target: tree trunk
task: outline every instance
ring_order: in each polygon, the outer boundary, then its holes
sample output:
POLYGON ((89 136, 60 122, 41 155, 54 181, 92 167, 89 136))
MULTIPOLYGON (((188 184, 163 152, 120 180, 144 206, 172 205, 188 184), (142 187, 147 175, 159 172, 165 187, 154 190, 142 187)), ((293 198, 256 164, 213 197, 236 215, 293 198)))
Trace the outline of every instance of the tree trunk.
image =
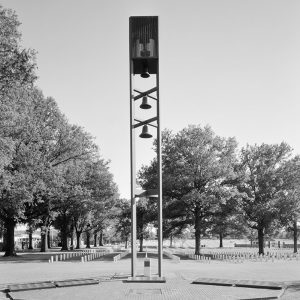
POLYGON ((174 236, 170 235, 170 247, 173 247, 173 237, 174 236))
POLYGON ((200 223, 200 219, 198 211, 198 208, 196 208, 195 211, 195 243, 195 255, 200 255, 200 244, 201 238, 200 223))
POLYGON ((29 229, 29 237, 28 235, 29 239, 29 244, 28 249, 32 250, 33 248, 33 242, 32 244, 33 236, 32 238, 33 231, 31 227, 29 229))
POLYGON ((94 235, 94 247, 97 247, 97 232, 95 232, 94 235))
POLYGON ((294 220, 293 225, 293 232, 294 248, 294 253, 297 253, 297 220, 294 220))
POLYGON ((103 246, 103 233, 101 229, 99 239, 99 246, 103 246))
POLYGON ((62 224, 61 231, 61 244, 62 246, 61 251, 68 251, 68 237, 67 226, 66 224, 62 224))
POLYGON ((90 233, 88 230, 86 233, 87 242, 86 244, 86 248, 90 248, 90 233))
POLYGON ((80 249, 80 245, 81 235, 82 232, 80 231, 76 231, 76 249, 80 249))
POLYGON ((139 236, 140 247, 139 251, 142 252, 143 252, 143 235, 142 232, 139 236))
POLYGON ((263 227, 259 227, 258 230, 258 238, 259 254, 265 255, 264 254, 264 236, 263 227))
POLYGON ((3 224, 3 229, 4 227, 3 232, 3 244, 2 251, 6 252, 4 251, 6 251, 7 237, 7 233, 5 228, 5 224, 3 224))
POLYGON ((71 222, 70 233, 70 239, 71 237, 70 244, 71 250, 75 249, 74 248, 74 224, 75 223, 71 222))
POLYGON ((2 221, 0 219, 0 239, 4 237, 4 225, 2 221))
POLYGON ((128 245, 128 236, 126 236, 125 239, 125 249, 127 249, 128 245))
POLYGON ((47 243, 48 249, 51 249, 51 240, 50 233, 50 229, 48 229, 47 236, 47 243))
POLYGON ((220 241, 219 246, 221 248, 223 248, 223 234, 221 233, 219 233, 219 243, 220 241))
POLYGON ((48 227, 46 226, 42 226, 41 231, 41 251, 39 252, 47 252, 48 250, 48 227))
POLYGON ((74 248, 74 233, 72 230, 71 235, 71 240, 70 242, 71 246, 70 244, 72 251, 74 248))
POLYGON ((14 244, 14 231, 16 223, 14 220, 15 219, 7 219, 4 223, 5 228, 6 232, 6 239, 5 248, 5 252, 4 256, 16 256, 16 254, 14 244))

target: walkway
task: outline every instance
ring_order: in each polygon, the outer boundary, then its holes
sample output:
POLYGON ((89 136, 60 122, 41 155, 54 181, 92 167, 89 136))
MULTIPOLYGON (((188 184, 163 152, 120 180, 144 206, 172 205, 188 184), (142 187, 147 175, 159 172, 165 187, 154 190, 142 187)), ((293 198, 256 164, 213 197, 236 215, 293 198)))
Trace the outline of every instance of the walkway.
MULTIPOLYGON (((176 263, 167 259, 163 260, 164 275, 167 279, 167 283, 124 283, 122 279, 129 277, 130 265, 130 259, 123 259, 115 263, 107 260, 99 260, 83 263, 76 261, 64 261, 51 264, 47 262, 49 254, 33 253, 31 259, 21 256, 13 261, 0 257, 0 288, 3 292, 10 284, 21 283, 31 283, 45 281, 57 281, 84 278, 91 278, 98 279, 101 283, 94 285, 34 290, 10 293, 12 299, 34 300, 63 299, 156 299, 256 299, 294 299, 300 299, 300 268, 300 264, 293 261, 282 261, 273 263, 255 262, 248 262, 239 264, 219 262, 205 263, 198 261, 191 261, 187 260, 176 263), (198 277, 205 278, 215 278, 241 280, 270 281, 280 282, 286 285, 296 285, 285 290, 276 290, 264 289, 191 284, 198 277)), ((138 274, 143 274, 143 260, 138 258, 138 274)), ((156 274, 157 266, 157 260, 153 259, 152 271, 156 274)), ((0 293, 0 300, 6 295, 0 293)))

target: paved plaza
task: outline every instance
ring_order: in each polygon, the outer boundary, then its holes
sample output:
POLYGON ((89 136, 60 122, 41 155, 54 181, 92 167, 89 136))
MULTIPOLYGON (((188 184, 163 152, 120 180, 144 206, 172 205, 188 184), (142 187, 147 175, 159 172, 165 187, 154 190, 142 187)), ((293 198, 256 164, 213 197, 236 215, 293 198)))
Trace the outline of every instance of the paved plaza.
MULTIPOLYGON (((74 300, 81 299, 214 299, 300 299, 300 262, 291 261, 234 263, 215 261, 209 263, 200 261, 184 260, 178 263, 168 259, 163 259, 164 274, 167 283, 126 283, 122 281, 130 275, 130 259, 125 259, 115 262, 103 258, 81 264, 80 260, 47 263, 51 254, 34 253, 30 254, 22 253, 15 259, 0 257, 0 299, 7 299, 4 291, 13 284, 46 282, 79 279, 98 279, 100 284, 13 292, 9 293, 10 299, 27 300, 70 299, 74 300), (275 290, 263 288, 251 288, 227 286, 192 284, 197 278, 210 278, 272 282, 282 283, 286 288, 279 290, 275 290)), ((138 259, 138 274, 143 274, 143 259, 138 259)), ((157 260, 152 258, 152 270, 153 274, 157 272, 157 260)))

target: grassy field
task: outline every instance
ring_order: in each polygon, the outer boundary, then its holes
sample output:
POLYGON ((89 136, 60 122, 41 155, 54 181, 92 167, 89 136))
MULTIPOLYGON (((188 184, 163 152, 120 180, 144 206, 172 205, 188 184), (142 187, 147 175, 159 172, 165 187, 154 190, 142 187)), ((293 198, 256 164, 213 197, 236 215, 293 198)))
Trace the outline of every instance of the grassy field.
MULTIPOLYGON (((195 248, 195 243, 194 239, 176 239, 174 240, 173 241, 173 247, 184 248, 195 248)), ((247 239, 224 239, 223 242, 223 247, 226 248, 230 248, 234 247, 235 244, 250 244, 250 241, 247 239)), ((219 248, 219 240, 217 239, 202 239, 201 242, 201 247, 210 248, 219 248)), ((144 246, 147 247, 156 247, 157 245, 157 240, 145 240, 144 242, 144 246)), ((283 243, 287 244, 293 244, 293 240, 289 239, 274 239, 277 246, 279 240, 282 245, 283 243)), ((169 240, 165 240, 164 239, 163 244, 166 248, 170 246, 170 242, 169 240)))

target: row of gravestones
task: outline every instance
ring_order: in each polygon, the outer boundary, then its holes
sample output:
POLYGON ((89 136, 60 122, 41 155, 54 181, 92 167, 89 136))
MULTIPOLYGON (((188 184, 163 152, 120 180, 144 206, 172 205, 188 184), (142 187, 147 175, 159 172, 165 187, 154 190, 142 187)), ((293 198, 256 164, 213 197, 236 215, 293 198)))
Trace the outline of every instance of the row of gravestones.
POLYGON ((74 252, 69 252, 58 254, 55 255, 50 257, 49 262, 50 263, 51 263, 73 259, 76 257, 80 257, 81 262, 85 262, 93 260, 97 258, 99 258, 107 253, 107 251, 104 251, 100 249, 84 249, 86 250, 82 250, 74 252))
POLYGON ((129 253, 128 249, 127 251, 125 251, 113 257, 113 261, 116 262, 125 256, 129 253))
POLYGON ((190 259, 203 261, 206 262, 210 262, 212 258, 214 260, 219 260, 227 262, 231 262, 240 263, 247 261, 265 262, 269 262, 269 261, 273 262, 276 260, 296 260, 296 261, 300 260, 300 258, 299 254, 295 254, 289 253, 291 254, 283 253, 274 253, 269 255, 265 255, 259 254, 261 255, 251 253, 251 254, 244 253, 244 254, 237 254, 230 253, 232 254, 225 254, 215 253, 211 255, 213 256, 200 255, 190 254, 186 254, 190 259))

